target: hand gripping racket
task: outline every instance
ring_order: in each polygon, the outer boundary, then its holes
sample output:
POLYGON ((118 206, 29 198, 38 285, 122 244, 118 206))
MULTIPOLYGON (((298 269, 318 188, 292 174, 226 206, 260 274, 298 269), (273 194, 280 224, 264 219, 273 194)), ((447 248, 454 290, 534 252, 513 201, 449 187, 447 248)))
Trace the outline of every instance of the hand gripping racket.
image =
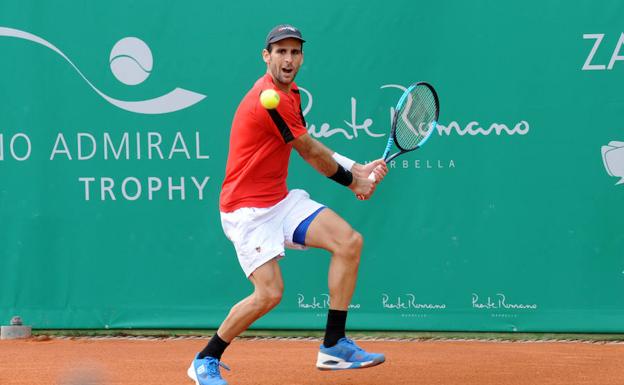
MULTIPOLYGON (((395 109, 391 126, 391 132, 383 155, 383 159, 388 162, 403 154, 417 149, 424 145, 436 129, 439 115, 439 101, 438 96, 433 86, 425 82, 419 82, 411 85, 407 88, 399 100, 395 109), (389 156, 393 142, 399 151, 389 156)), ((368 179, 375 180, 374 173, 371 173, 368 179)))

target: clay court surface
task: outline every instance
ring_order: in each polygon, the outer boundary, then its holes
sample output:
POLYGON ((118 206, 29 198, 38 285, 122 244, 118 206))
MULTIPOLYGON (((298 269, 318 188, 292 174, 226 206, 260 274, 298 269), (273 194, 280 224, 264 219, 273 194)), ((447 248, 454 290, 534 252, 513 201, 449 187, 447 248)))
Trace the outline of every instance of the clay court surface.
MULTIPOLYGON (((352 371, 320 372, 314 366, 318 341, 298 340, 240 340, 236 341, 225 354, 224 361, 233 369, 224 375, 230 385, 248 384, 261 385, 317 385, 321 384, 342 385, 449 385, 453 384, 472 385, 529 385, 624 384, 624 343, 443 341, 359 341, 360 345, 369 350, 387 353, 387 362, 378 367, 352 371)), ((49 339, 40 337, 28 340, 0 341, 0 385, 7 385, 193 385, 186 375, 186 370, 193 355, 205 345, 205 339, 142 339, 108 338, 49 339)))

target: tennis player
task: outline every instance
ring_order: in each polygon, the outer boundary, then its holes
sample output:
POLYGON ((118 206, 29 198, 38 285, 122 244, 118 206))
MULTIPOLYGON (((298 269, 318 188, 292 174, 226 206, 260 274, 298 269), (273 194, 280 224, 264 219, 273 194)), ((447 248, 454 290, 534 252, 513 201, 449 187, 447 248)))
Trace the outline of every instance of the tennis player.
POLYGON ((386 163, 380 159, 364 166, 330 150, 308 134, 301 109, 300 94, 294 80, 303 61, 303 39, 299 30, 291 25, 278 25, 269 32, 262 55, 268 70, 244 97, 235 113, 231 130, 229 154, 220 199, 221 220, 225 234, 233 242, 242 270, 255 287, 253 293, 233 306, 225 320, 203 350, 197 354, 188 370, 188 375, 199 385, 226 385, 220 373, 220 366, 228 369, 221 361, 222 354, 231 341, 280 302, 284 286, 278 260, 285 255, 285 248, 302 249, 310 247, 326 249, 331 253, 328 282, 330 299, 325 336, 319 351, 316 366, 322 370, 363 368, 380 364, 385 360, 384 354, 367 353, 344 335, 347 312, 355 287, 362 244, 362 236, 332 210, 313 200, 302 190, 287 190, 286 181, 290 153, 293 148, 316 170, 330 179, 348 188, 360 199, 368 199, 387 172, 386 163), (259 103, 259 94, 266 89, 276 89, 281 99, 277 109, 267 110, 259 103), (371 172, 375 173, 376 183, 367 178, 371 172))

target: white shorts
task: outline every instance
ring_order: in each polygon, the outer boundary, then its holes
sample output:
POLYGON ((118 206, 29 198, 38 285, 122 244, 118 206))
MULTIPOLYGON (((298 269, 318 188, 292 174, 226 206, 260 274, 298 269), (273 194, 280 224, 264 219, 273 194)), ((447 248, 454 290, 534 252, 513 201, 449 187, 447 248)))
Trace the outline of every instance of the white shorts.
POLYGON ((303 245, 293 242, 293 234, 300 223, 324 205, 310 199, 309 194, 303 190, 296 189, 290 191, 286 197, 275 205, 267 208, 244 207, 228 213, 221 212, 221 223, 226 236, 233 242, 240 264, 247 278, 259 267, 275 257, 284 257, 286 247, 293 249, 307 249, 303 245))

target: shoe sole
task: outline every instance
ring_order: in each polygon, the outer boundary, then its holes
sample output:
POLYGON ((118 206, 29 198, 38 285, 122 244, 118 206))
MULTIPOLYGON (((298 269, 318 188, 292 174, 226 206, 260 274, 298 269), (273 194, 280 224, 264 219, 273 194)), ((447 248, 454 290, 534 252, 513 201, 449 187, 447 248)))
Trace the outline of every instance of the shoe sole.
POLYGON ((190 379, 194 381, 196 385, 200 385, 198 380, 196 376, 193 364, 192 362, 190 366, 187 370, 187 374, 190 379))
POLYGON ((379 359, 369 361, 357 362, 348 362, 342 359, 319 352, 316 365, 317 369, 324 371, 333 370, 339 370, 360 369, 367 368, 379 365, 386 361, 384 356, 379 359))

